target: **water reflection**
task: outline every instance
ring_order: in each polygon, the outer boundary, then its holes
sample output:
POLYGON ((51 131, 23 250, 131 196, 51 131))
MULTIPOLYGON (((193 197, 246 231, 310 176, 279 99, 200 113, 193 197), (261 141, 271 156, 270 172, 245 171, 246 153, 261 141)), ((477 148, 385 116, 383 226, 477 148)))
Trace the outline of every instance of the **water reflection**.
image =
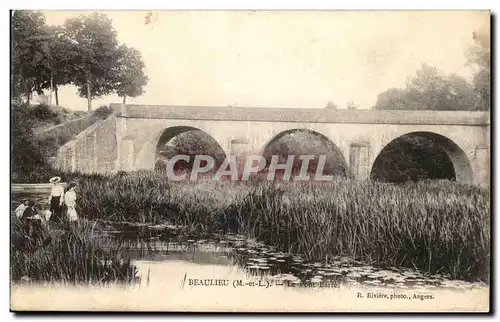
MULTIPOLYGON (((141 273, 141 282, 132 286, 111 285, 106 287, 96 286, 73 286, 53 284, 39 285, 13 285, 11 289, 11 308, 22 310, 55 310, 72 311, 79 310, 162 311, 247 311, 305 311, 309 312, 320 311, 410 311, 477 310, 487 310, 489 294, 487 289, 476 289, 465 292, 458 292, 450 290, 401 291, 384 289, 378 286, 365 286, 353 287, 346 285, 336 288, 270 286, 266 288, 265 282, 269 276, 252 276, 244 269, 234 265, 212 265, 171 259, 163 261, 137 260, 133 261, 141 273), (356 300, 358 292, 384 293, 389 296, 402 295, 413 300, 394 300, 390 301, 376 300, 356 300), (433 300, 414 299, 415 295, 433 296, 433 300), (214 279, 226 281, 216 286, 214 279)), ((195 252, 195 262, 201 253, 195 252)))
MULTIPOLYGON (((239 268, 250 276, 270 281, 275 284, 291 287, 304 286, 337 287, 342 285, 359 286, 380 286, 385 288, 418 289, 447 288, 460 289, 468 289, 487 286, 483 283, 452 280, 449 275, 441 274, 432 275, 405 268, 390 267, 385 269, 373 267, 347 257, 336 256, 324 263, 316 262, 307 262, 301 257, 283 253, 271 247, 238 235, 218 233, 207 234, 197 237, 182 227, 165 224, 153 225, 123 222, 124 223, 97 221, 100 233, 96 238, 100 240, 99 245, 115 249, 117 245, 126 250, 123 256, 140 266, 147 262, 150 270, 154 267, 156 278, 169 272, 161 268, 167 263, 178 262, 239 268)), ((143 276, 148 275, 151 279, 150 272, 139 269, 139 274, 143 276)), ((15 201, 13 207, 17 206, 15 201)))
MULTIPOLYGON (((432 275, 405 268, 397 268, 393 267, 386 269, 377 268, 349 258, 338 256, 330 259, 328 263, 312 262, 306 262, 301 257, 278 252, 274 248, 252 240, 247 240, 242 236, 227 234, 216 242, 208 240, 190 240, 182 242, 166 242, 153 238, 147 242, 141 241, 129 241, 127 255, 135 262, 147 261, 151 265, 160 267, 172 261, 179 261, 201 265, 214 265, 230 267, 243 270, 250 277, 267 281, 275 285, 289 287, 321 287, 370 286, 377 286, 393 289, 432 289, 436 288, 469 289, 487 286, 483 283, 451 280, 449 275, 441 274, 432 275)), ((143 274, 147 273, 138 269, 143 274)))

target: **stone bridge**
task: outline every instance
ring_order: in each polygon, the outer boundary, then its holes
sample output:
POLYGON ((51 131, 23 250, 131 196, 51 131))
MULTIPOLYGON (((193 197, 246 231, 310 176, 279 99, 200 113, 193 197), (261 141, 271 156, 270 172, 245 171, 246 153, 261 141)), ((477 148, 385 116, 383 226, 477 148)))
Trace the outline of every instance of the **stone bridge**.
POLYGON ((414 133, 428 136, 441 146, 453 164, 457 181, 488 185, 490 180, 490 112, 448 111, 400 111, 267 108, 166 106, 154 106, 111 104, 115 112, 105 120, 88 128, 73 140, 62 146, 56 159, 56 166, 64 170, 80 171, 88 173, 100 173, 153 169, 157 156, 158 147, 183 132, 195 129, 201 130, 216 140, 226 155, 233 154, 262 153, 269 144, 282 136, 295 130, 307 130, 320 135, 334 144, 341 152, 354 178, 364 179, 369 178, 371 170, 377 157, 385 146, 401 136, 414 133))

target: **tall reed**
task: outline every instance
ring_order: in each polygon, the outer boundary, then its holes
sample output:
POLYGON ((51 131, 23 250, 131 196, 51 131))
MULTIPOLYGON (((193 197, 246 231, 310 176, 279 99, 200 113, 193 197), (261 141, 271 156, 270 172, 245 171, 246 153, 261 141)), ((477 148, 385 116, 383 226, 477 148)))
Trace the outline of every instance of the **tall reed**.
POLYGON ((78 226, 55 230, 51 228, 52 241, 48 246, 30 251, 17 250, 14 246, 11 250, 11 281, 19 281, 26 277, 33 281, 53 282, 74 284, 78 283, 97 284, 120 282, 134 282, 137 278, 137 270, 125 256, 126 250, 115 243, 108 245, 96 235, 93 225, 82 224, 78 226))
POLYGON ((324 261, 329 257, 339 255, 352 257, 381 267, 402 266, 416 268, 431 273, 448 273, 455 278, 477 277, 487 281, 490 256, 490 217, 489 192, 472 186, 465 186, 447 182, 431 182, 401 185, 395 185, 354 181, 338 181, 322 184, 290 184, 286 185, 264 184, 253 190, 248 196, 236 200, 233 207, 237 210, 244 233, 276 246, 282 250, 303 255, 307 260, 324 261))
POLYGON ((489 279, 490 246, 490 191, 471 186, 445 181, 424 182, 395 185, 366 181, 336 180, 332 182, 270 182, 257 180, 245 182, 215 182, 210 180, 191 183, 171 183, 164 178, 148 172, 120 173, 111 177, 97 176, 81 176, 78 194, 78 213, 89 219, 158 223, 164 222, 191 227, 196 235, 227 228, 230 223, 238 222, 239 232, 277 247, 281 250, 301 255, 307 260, 326 261, 333 256, 349 256, 380 267, 403 266, 419 269, 431 273, 446 273, 455 278, 472 278, 489 279))

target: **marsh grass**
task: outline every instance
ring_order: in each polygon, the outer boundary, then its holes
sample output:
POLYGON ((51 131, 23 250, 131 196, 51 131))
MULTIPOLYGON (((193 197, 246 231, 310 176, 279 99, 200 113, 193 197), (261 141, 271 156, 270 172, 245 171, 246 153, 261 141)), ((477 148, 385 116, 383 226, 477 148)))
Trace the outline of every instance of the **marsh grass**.
POLYGON ((306 260, 324 261, 329 257, 339 255, 352 257, 372 265, 384 267, 408 267, 431 273, 445 273, 454 278, 477 278, 488 281, 490 253, 490 221, 489 192, 470 186, 465 186, 443 181, 396 185, 354 181, 338 181, 321 184, 290 184, 286 185, 262 184, 247 196, 236 201, 233 206, 238 214, 245 234, 275 246, 281 250, 302 255, 306 260))
POLYGON ((79 180, 79 213, 85 214, 86 218, 119 221, 146 222, 155 224, 167 222, 177 225, 194 227, 199 232, 213 231, 219 227, 219 223, 224 217, 224 212, 234 199, 236 195, 244 193, 248 188, 244 186, 236 187, 229 182, 220 182, 204 181, 196 183, 172 184, 164 178, 151 173, 138 173, 127 174, 123 173, 111 178, 101 177, 84 178, 79 180))
MULTIPOLYGON (((189 227, 191 236, 198 236, 215 231, 235 229, 240 233, 276 247, 281 251, 300 255, 309 261, 327 262, 334 256, 348 256, 378 267, 408 267, 431 273, 446 274, 453 278, 489 280, 490 246, 490 192, 477 187, 446 181, 419 182, 397 185, 364 181, 336 180, 332 182, 268 182, 264 181, 230 182, 201 181, 192 183, 172 183, 153 173, 119 173, 113 176, 80 176, 78 196, 78 213, 89 219, 99 219, 118 222, 165 223, 189 227)), ((88 270, 99 249, 91 233, 87 230, 80 235, 60 238, 50 249, 34 261, 38 271, 62 270, 56 275, 64 279, 80 278, 87 281, 92 275, 88 270), (79 273, 73 273, 70 267, 78 267, 79 273), (68 255, 73 262, 68 264, 68 255)), ((26 259, 22 258, 15 262, 26 266, 23 271, 33 270, 26 259)))
POLYGON ((29 252, 16 250, 14 246, 11 250, 11 280, 15 282, 27 277, 30 281, 45 282, 52 282, 74 284, 84 283, 89 284, 102 284, 120 282, 130 283, 137 280, 137 270, 124 256, 125 250, 115 244, 105 245, 103 240, 98 237, 93 225, 83 223, 77 226, 67 227, 54 226, 49 228, 53 241, 47 246, 29 252))
POLYGON ((336 255, 349 256, 381 267, 402 266, 418 269, 430 273, 446 273, 455 278, 475 277, 487 281, 490 255, 490 218, 489 191, 473 186, 444 181, 431 181, 398 185, 338 179, 332 182, 301 183, 295 182, 225 182, 203 181, 192 183, 171 183, 153 174, 137 173, 123 175, 102 182, 91 180, 82 186, 82 212, 93 218, 107 218, 113 220, 152 222, 166 221, 178 225, 189 226, 198 234, 210 231, 237 227, 239 232, 277 247, 281 250, 304 256, 306 260, 323 261, 336 255))

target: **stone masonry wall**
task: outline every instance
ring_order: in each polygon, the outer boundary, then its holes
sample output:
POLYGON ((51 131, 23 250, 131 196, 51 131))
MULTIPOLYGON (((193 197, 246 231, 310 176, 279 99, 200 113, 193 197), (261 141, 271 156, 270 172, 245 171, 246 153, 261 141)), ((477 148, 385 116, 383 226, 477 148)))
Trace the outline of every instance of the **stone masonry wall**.
POLYGON ((56 158, 55 163, 56 168, 66 171, 79 171, 87 173, 101 173, 112 172, 116 170, 117 151, 116 130, 116 119, 114 115, 110 115, 106 120, 98 122, 76 136, 74 140, 68 142, 61 147, 56 158))

